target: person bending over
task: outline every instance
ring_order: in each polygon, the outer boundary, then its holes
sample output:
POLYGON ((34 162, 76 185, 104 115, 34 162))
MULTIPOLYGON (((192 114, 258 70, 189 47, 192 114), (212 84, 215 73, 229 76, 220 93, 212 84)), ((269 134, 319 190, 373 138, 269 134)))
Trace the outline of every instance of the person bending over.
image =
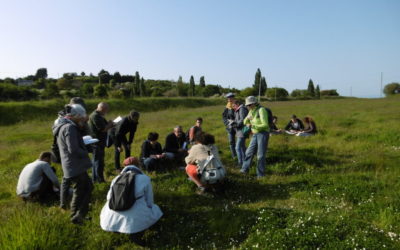
POLYGON ((114 139, 115 153, 114 157, 115 161, 115 168, 120 171, 120 153, 125 150, 125 158, 128 158, 131 154, 131 145, 134 139, 134 136, 137 129, 138 122, 140 117, 140 113, 135 111, 136 110, 131 110, 128 116, 124 117, 110 132, 111 135, 114 139), (129 139, 126 138, 126 136, 129 132, 129 139))

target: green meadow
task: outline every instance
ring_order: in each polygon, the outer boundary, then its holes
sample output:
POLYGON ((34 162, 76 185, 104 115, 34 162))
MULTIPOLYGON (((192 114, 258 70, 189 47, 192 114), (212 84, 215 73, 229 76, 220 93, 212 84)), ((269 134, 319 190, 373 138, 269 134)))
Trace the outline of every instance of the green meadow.
MULTIPOLYGON (((208 196, 195 195, 195 185, 188 180, 184 171, 172 170, 150 174, 156 202, 164 212, 162 220, 144 234, 148 247, 156 249, 286 249, 291 248, 314 249, 400 249, 400 98, 381 99, 348 99, 271 102, 264 103, 278 116, 278 127, 283 128, 293 113, 302 118, 307 115, 313 116, 320 133, 316 136, 304 138, 284 135, 274 135, 270 138, 267 156, 267 176, 262 179, 255 179, 255 162, 248 176, 242 176, 230 156, 227 137, 221 118, 224 105, 220 102, 197 105, 190 101, 177 105, 159 103, 157 108, 152 109, 153 100, 137 104, 121 101, 110 102, 112 111, 107 117, 111 119, 124 114, 132 107, 142 111, 140 121, 133 145, 133 155, 139 156, 141 144, 149 132, 155 131, 160 134, 160 142, 164 145, 164 138, 177 125, 183 125, 185 132, 200 115, 204 120, 203 130, 215 135, 223 161, 229 172, 224 193, 208 196)), ((101 231, 99 223, 99 215, 105 201, 110 182, 114 176, 113 147, 106 150, 106 175, 108 183, 95 185, 89 215, 93 218, 82 226, 71 225, 68 213, 59 209, 57 201, 45 203, 24 203, 16 197, 15 191, 19 173, 26 164, 35 160, 40 152, 49 149, 52 142, 51 126, 62 103, 52 103, 52 108, 46 109, 46 105, 26 105, 9 103, 0 105, 1 115, 0 140, 0 249, 128 249, 141 248, 128 241, 129 236, 101 231)), ((62 173, 60 165, 54 164, 61 179, 62 173)))

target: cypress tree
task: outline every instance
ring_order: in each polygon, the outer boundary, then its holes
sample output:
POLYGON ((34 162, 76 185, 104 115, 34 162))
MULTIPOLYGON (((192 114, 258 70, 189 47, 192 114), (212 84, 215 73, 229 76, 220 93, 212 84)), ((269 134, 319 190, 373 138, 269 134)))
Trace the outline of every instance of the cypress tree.
POLYGON ((314 85, 312 79, 309 80, 308 89, 307 89, 311 97, 315 97, 315 90, 314 85))
POLYGON ((143 77, 142 77, 140 81, 140 95, 141 97, 145 96, 146 90, 145 85, 145 81, 143 77))
POLYGON ((193 97, 195 94, 195 84, 193 74, 190 79, 188 94, 188 96, 193 97))
POLYGON ((318 84, 316 87, 315 93, 315 97, 318 99, 320 99, 320 88, 318 84))
POLYGON ((200 87, 204 88, 206 85, 205 86, 205 81, 204 76, 201 76, 200 79, 200 84, 199 82, 200 87))
POLYGON ((135 93, 136 95, 140 95, 140 76, 138 71, 136 71, 134 79, 134 85, 135 93))
POLYGON ((260 90, 261 79, 262 77, 260 69, 258 68, 256 72, 255 76, 254 85, 253 83, 254 94, 255 92, 257 96, 258 95, 260 90))
POLYGON ((182 76, 179 76, 177 83, 177 91, 179 96, 185 96, 184 88, 183 79, 182 81, 182 76))
POLYGON ((265 77, 262 77, 261 80, 261 89, 260 93, 261 91, 261 96, 265 96, 267 88, 267 85, 265 77))

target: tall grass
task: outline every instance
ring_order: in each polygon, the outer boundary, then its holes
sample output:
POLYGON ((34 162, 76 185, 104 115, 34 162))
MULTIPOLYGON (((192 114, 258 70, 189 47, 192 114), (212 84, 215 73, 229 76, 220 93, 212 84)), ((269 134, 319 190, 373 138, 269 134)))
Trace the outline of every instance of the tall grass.
MULTIPOLYGON (((150 247, 160 249, 215 248, 219 249, 240 248, 285 249, 290 248, 314 248, 341 249, 345 248, 400 249, 400 183, 399 179, 400 133, 398 105, 398 98, 372 100, 364 99, 352 99, 266 103, 279 118, 278 127, 284 127, 292 114, 302 117, 310 114, 315 120, 320 132, 317 136, 304 138, 282 135, 271 136, 267 156, 267 177, 261 180, 255 179, 255 167, 251 167, 250 176, 241 176, 230 156, 227 137, 221 118, 223 105, 194 108, 170 108, 160 111, 142 113, 133 146, 133 155, 139 155, 140 145, 150 131, 158 131, 162 145, 165 137, 178 123, 188 130, 198 116, 204 117, 204 130, 214 134, 224 162, 229 171, 225 193, 210 197, 197 196, 194 192, 195 188, 183 171, 175 170, 149 174, 152 179, 156 202, 165 214, 158 224, 144 235, 150 247)), ((129 249, 137 247, 125 235, 103 232, 99 226, 99 213, 105 201, 108 184, 95 184, 90 215, 94 218, 81 227, 69 224, 69 215, 56 208, 57 202, 26 204, 16 198, 15 189, 18 175, 25 164, 34 160, 40 151, 47 150, 52 142, 50 128, 55 115, 49 114, 41 119, 36 119, 0 127, 0 175, 2 179, 0 186, 0 249, 71 249, 75 248, 92 249, 129 249)), ((106 177, 109 182, 113 177, 113 150, 109 148, 106 152, 106 177)), ((127 112, 112 104, 113 110, 108 119, 127 112)), ((61 168, 57 165, 57 173, 61 178, 61 168)), ((150 106, 145 110, 153 110, 150 106)))

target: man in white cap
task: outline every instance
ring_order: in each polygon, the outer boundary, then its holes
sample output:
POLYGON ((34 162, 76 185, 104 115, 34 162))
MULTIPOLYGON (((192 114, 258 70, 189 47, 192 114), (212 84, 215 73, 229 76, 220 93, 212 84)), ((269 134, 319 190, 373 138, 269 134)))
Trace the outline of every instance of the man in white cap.
POLYGON ((260 105, 257 100, 255 96, 248 96, 246 99, 245 105, 249 110, 248 114, 244 120, 244 124, 249 127, 250 127, 253 135, 250 142, 245 154, 245 158, 242 166, 241 173, 246 174, 248 173, 254 155, 257 153, 257 177, 260 178, 265 175, 265 160, 269 137, 269 130, 270 130, 268 122, 268 113, 265 108, 260 105))
POLYGON ((236 145, 235 140, 235 136, 236 132, 235 127, 235 112, 232 105, 235 100, 234 97, 236 96, 232 93, 228 93, 225 97, 227 98, 227 104, 222 114, 222 118, 228 134, 228 139, 232 158, 236 158, 236 154, 235 145, 236 145))

